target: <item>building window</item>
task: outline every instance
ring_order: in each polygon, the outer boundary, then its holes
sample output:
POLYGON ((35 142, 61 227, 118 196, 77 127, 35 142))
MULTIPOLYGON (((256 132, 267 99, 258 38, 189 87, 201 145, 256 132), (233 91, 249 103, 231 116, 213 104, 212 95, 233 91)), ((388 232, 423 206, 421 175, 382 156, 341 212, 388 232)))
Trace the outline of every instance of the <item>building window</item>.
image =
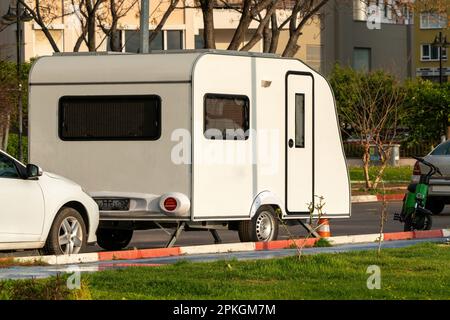
MULTIPOLYGON (((163 30, 158 32, 156 36, 150 44, 150 50, 177 50, 183 49, 183 30, 163 30)), ((125 30, 125 51, 130 52, 139 53, 140 51, 139 30, 125 30)))
POLYGON ((248 97, 239 95, 211 94, 206 94, 204 101, 204 134, 207 139, 230 140, 244 140, 248 139, 249 121, 249 101, 248 97))
POLYGON ((203 33, 203 32, 199 31, 201 32, 197 35, 196 34, 194 38, 195 44, 195 49, 202 49, 204 48, 203 33))
POLYGON ((167 37, 167 50, 179 50, 183 49, 183 31, 179 30, 168 30, 166 31, 167 37))
POLYGON ((149 45, 149 49, 152 50, 164 50, 164 33, 163 31, 159 31, 156 35, 155 37, 149 45))
POLYGON ((371 49, 369 48, 354 48, 353 57, 353 68, 356 70, 367 72, 371 70, 371 49))
POLYGON ((305 146, 305 95, 303 94, 296 94, 295 97, 295 147, 298 148, 304 148, 305 146))
POLYGON ((319 45, 306 45, 306 63, 314 69, 319 72, 321 71, 321 66, 322 52, 323 46, 319 45))
MULTIPOLYGON (((424 61, 436 61, 440 60, 439 46, 434 46, 430 44, 422 44, 421 47, 421 60, 424 61)), ((447 48, 442 48, 442 54, 443 52, 442 58, 443 60, 447 60, 447 48)))
POLYGON ((420 28, 423 29, 441 29, 446 27, 447 25, 447 17, 445 14, 435 13, 421 13, 420 16, 420 28))
POLYGON ((139 31, 133 30, 125 30, 125 50, 126 52, 139 53, 140 50, 139 31))
POLYGON ((62 140, 82 141, 83 140, 158 140, 161 134, 161 98, 152 94, 147 96, 68 96, 60 98, 59 107, 59 135, 62 140))

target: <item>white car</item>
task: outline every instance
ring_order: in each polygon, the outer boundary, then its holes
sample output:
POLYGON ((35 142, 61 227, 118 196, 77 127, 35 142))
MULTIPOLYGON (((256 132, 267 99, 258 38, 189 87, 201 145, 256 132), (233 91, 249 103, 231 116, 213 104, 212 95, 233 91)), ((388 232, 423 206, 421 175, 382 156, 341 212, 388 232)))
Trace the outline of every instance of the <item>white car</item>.
POLYGON ((40 168, 32 164, 24 165, 10 156, 0 151, 0 250, 39 249, 45 254, 75 254, 83 251, 88 243, 96 243, 96 232, 99 221, 99 212, 97 203, 75 183, 64 178, 47 172, 43 173, 40 168))

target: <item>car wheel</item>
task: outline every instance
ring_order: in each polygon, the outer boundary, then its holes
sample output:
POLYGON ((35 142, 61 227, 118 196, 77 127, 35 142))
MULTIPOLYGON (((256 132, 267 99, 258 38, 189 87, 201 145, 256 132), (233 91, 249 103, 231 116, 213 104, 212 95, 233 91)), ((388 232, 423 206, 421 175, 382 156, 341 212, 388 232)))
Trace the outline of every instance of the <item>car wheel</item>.
POLYGON ((86 246, 87 239, 85 222, 79 212, 73 208, 63 207, 58 214, 55 219, 50 230, 45 246, 42 250, 44 254, 55 255, 64 255, 77 254, 83 252, 86 246))
POLYGON ((100 228, 97 232, 97 244, 103 249, 112 251, 116 250, 120 250, 128 246, 132 238, 133 234, 133 230, 123 229, 112 229, 100 228))
POLYGON ((429 198, 427 201, 426 205, 425 207, 431 211, 434 215, 436 215, 440 214, 443 210, 445 206, 445 204, 443 200, 438 198, 429 198))
POLYGON ((241 242, 247 242, 251 241, 258 242, 265 242, 269 241, 276 240, 278 235, 278 220, 275 213, 274 209, 270 206, 261 206, 256 213, 254 217, 250 220, 240 221, 238 231, 241 242))

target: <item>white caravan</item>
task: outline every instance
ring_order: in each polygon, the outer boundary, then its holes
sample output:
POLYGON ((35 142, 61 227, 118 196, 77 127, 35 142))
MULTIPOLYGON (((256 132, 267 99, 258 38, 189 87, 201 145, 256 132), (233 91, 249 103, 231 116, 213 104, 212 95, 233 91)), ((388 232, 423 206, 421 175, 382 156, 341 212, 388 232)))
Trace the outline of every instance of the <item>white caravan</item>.
POLYGON ((299 60, 264 54, 202 50, 204 51, 162 52, 147 54, 66 54, 40 58, 34 63, 29 80, 29 152, 30 160, 53 172, 63 175, 81 184, 96 200, 100 208, 100 225, 97 235, 99 244, 106 249, 119 249, 128 245, 134 230, 167 225, 179 226, 170 244, 183 228, 212 230, 220 227, 238 231, 241 241, 267 241, 277 238, 278 218, 291 222, 309 218, 309 205, 322 197, 325 203, 324 212, 327 218, 348 218, 350 214, 350 186, 332 89, 325 78, 299 60))

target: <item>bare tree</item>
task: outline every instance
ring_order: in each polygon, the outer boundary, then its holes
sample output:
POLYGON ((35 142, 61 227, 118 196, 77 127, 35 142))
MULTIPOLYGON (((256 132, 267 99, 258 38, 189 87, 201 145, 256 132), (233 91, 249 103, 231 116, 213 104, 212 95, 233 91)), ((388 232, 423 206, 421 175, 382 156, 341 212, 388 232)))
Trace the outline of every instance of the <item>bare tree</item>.
POLYGON ((120 36, 118 32, 118 28, 119 20, 127 15, 137 4, 139 0, 109 0, 104 9, 97 14, 97 18, 98 24, 104 33, 106 37, 109 37, 109 46, 112 51, 121 51, 122 49, 119 39, 120 36))
POLYGON ((178 3, 179 5, 180 0, 168 0, 171 2, 170 3, 159 22, 155 29, 150 33, 149 38, 149 44, 151 44, 161 30, 172 13, 177 7, 178 3))
POLYGON ((106 3, 106 0, 71 0, 73 8, 78 12, 75 12, 80 21, 81 27, 81 32, 77 40, 73 50, 75 52, 79 51, 80 47, 83 42, 86 44, 89 51, 92 52, 97 50, 96 40, 97 26, 97 15, 100 8, 102 4, 106 3))
POLYGON ((363 153, 364 175, 367 189, 376 189, 381 180, 391 154, 392 146, 396 140, 397 128, 402 112, 402 106, 404 99, 404 91, 401 85, 392 76, 380 71, 367 74, 350 71, 352 75, 341 78, 332 77, 331 82, 338 98, 339 110, 340 119, 348 125, 352 132, 349 132, 348 128, 343 128, 344 131, 357 137, 363 149, 363 153), (380 166, 374 180, 370 179, 369 168, 371 164, 370 153, 370 147, 376 146, 380 156, 380 166))
POLYGON ((55 1, 47 0, 34 0, 34 6, 29 4, 30 1, 22 0, 18 0, 30 13, 35 21, 41 28, 44 34, 48 40, 54 52, 60 52, 60 50, 50 31, 48 27, 52 23, 57 19, 62 17, 64 15, 64 11, 62 7, 57 5, 55 1))
POLYGON ((291 16, 289 20, 289 32, 290 36, 282 55, 286 57, 290 57, 294 56, 297 52, 299 48, 298 43, 299 38, 306 23, 316 15, 319 11, 329 0, 297 0, 292 10, 291 16))

